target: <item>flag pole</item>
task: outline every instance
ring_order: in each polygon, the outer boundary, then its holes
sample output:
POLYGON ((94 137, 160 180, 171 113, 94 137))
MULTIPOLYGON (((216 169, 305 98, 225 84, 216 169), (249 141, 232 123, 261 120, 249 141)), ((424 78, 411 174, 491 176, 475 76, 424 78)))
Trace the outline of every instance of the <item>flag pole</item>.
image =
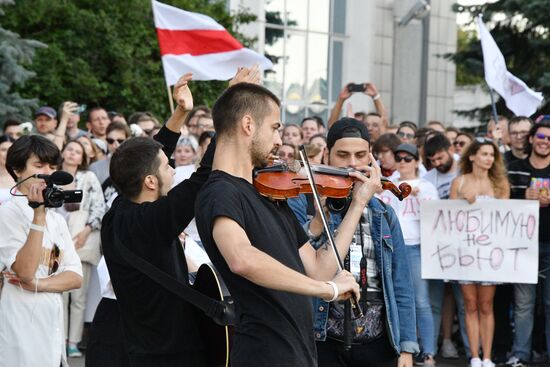
POLYGON ((491 102, 493 119, 494 119, 496 125, 498 122, 498 118, 495 100, 494 95, 494 90, 489 85, 489 91, 491 102))
POLYGON ((170 85, 167 85, 167 91, 168 95, 169 103, 171 114, 173 114, 175 109, 174 106, 173 98, 172 97, 172 93, 170 85))

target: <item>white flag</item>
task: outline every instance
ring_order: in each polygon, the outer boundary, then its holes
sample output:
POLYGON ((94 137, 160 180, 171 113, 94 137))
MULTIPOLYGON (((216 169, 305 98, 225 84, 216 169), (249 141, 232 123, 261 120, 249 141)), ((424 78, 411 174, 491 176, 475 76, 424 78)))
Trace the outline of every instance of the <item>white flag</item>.
POLYGON ((152 3, 155 25, 159 42, 166 82, 169 85, 173 85, 185 72, 193 72, 193 80, 226 80, 235 75, 239 66, 250 67, 257 63, 263 71, 273 67, 271 61, 264 56, 242 46, 225 28, 209 17, 205 15, 182 10, 153 0, 152 3))
POLYGON ((533 91, 521 80, 508 71, 506 65, 505 60, 495 41, 485 26, 480 15, 478 19, 479 30, 483 54, 485 77, 487 84, 499 94, 505 101, 507 106, 515 115, 522 116, 530 116, 534 114, 543 99, 542 93, 533 91))

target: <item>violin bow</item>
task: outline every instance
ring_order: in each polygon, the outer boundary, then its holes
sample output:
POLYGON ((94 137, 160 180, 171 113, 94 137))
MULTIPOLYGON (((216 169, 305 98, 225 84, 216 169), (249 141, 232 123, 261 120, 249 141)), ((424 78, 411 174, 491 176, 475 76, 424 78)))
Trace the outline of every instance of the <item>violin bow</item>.
MULTIPOLYGON (((338 253, 334 238, 331 232, 330 232, 327 219, 323 210, 319 194, 314 179, 311 167, 307 157, 306 151, 304 145, 300 145, 299 152, 310 184, 315 202, 320 213, 324 229, 328 238, 330 246, 337 261, 338 269, 338 273, 344 269, 343 263, 338 253)), ((352 293, 352 297, 350 299, 351 305, 351 309, 355 318, 359 318, 363 316, 363 314, 355 294, 352 293)))

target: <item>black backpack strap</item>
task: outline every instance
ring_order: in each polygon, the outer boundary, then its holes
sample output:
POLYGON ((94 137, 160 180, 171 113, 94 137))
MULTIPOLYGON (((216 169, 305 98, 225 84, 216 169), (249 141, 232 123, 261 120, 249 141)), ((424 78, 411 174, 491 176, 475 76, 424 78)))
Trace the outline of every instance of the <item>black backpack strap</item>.
POLYGON ((115 230, 114 235, 116 249, 120 251, 120 254, 133 268, 147 276, 165 289, 198 308, 220 325, 227 325, 233 322, 231 313, 232 311, 227 303, 216 300, 205 295, 187 285, 182 283, 163 271, 134 253, 123 244, 115 230))

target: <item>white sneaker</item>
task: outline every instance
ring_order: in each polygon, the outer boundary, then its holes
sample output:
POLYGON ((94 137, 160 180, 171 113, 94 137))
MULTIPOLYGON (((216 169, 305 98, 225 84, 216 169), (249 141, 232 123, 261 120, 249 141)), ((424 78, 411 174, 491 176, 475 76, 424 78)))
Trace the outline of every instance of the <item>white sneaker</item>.
POLYGON ((457 350, 453 342, 449 339, 444 339, 441 346, 440 353, 443 358, 452 359, 460 358, 457 350))
POLYGON ((523 367, 524 365, 519 358, 515 356, 511 356, 507 361, 505 364, 505 366, 516 367, 523 367))
POLYGON ((482 362, 480 358, 472 358, 470 361, 470 367, 483 367, 482 362))
POLYGON ((489 359, 484 359, 482 363, 482 367, 495 367, 495 364, 489 359))

